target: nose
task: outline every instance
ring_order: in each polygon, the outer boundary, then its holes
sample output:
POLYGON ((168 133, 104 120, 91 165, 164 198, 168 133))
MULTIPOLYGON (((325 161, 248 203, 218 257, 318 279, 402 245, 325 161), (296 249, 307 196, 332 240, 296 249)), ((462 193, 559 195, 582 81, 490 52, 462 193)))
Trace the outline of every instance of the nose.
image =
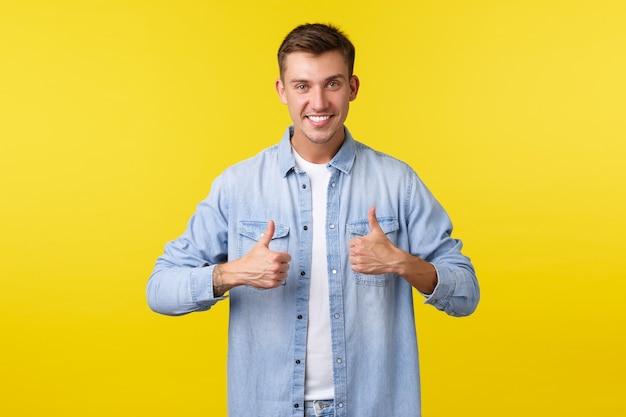
POLYGON ((318 111, 325 110, 328 105, 328 101, 326 96, 326 92, 324 88, 317 88, 312 90, 310 100, 310 106, 312 110, 318 111))

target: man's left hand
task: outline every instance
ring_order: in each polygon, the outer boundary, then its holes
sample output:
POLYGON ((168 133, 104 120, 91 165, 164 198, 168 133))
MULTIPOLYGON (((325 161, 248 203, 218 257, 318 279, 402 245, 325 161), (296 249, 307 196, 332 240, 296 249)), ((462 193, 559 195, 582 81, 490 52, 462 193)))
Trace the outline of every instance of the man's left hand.
POLYGON ((352 270, 356 272, 371 275, 376 275, 394 272, 394 264, 400 255, 399 250, 388 238, 383 231, 378 222, 376 216, 376 209, 373 205, 368 212, 368 220, 370 228, 369 234, 365 236, 351 239, 349 243, 349 260, 352 266, 352 270))

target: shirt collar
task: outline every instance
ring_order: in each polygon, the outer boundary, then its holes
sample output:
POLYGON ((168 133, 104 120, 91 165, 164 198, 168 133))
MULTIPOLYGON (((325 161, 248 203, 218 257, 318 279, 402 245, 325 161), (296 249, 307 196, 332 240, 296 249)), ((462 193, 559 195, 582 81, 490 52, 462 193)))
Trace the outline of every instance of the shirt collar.
MULTIPOLYGON (((356 153, 356 143, 346 126, 344 126, 345 136, 344 142, 339 150, 329 163, 329 165, 345 173, 349 173, 353 165, 356 153)), ((291 144, 290 140, 293 134, 293 126, 289 126, 286 130, 278 146, 278 155, 280 171, 283 176, 287 175, 289 171, 295 168, 295 160, 291 151, 291 144)))

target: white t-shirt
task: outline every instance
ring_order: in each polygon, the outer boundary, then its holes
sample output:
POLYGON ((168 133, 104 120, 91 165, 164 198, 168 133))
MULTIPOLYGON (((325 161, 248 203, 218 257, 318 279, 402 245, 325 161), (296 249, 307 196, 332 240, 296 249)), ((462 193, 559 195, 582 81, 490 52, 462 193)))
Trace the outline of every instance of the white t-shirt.
POLYGON ((309 305, 305 377, 305 401, 334 399, 334 394, 329 297, 327 263, 326 230, 326 212, 328 185, 331 173, 326 164, 314 164, 305 160, 292 149, 296 164, 299 169, 307 173, 311 184, 312 200, 313 233, 312 246, 312 258, 309 305))

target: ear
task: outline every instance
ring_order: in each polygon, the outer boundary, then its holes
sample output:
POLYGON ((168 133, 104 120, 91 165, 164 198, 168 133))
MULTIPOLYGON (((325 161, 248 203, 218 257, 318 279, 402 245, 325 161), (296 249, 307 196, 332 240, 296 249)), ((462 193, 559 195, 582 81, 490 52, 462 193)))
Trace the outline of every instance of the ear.
POLYGON ((280 99, 283 104, 287 104, 287 100, 285 94, 285 88, 283 83, 281 79, 277 79, 275 83, 275 87, 280 99))
POLYGON ((350 93, 349 100, 352 101, 356 99, 360 85, 360 81, 358 77, 356 75, 352 75, 350 79, 349 86, 350 84, 350 93))

